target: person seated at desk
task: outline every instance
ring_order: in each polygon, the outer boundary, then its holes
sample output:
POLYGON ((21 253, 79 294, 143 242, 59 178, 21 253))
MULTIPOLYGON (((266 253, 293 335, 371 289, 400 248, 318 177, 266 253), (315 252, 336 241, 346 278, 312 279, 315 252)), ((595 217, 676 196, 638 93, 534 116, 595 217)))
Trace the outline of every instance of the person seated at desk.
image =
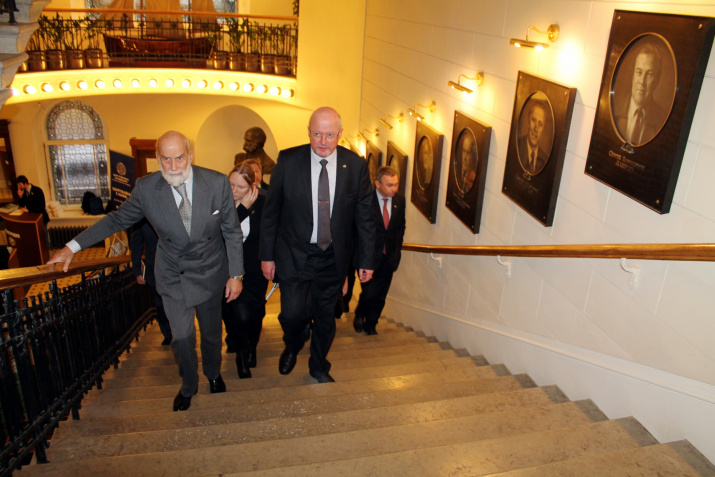
POLYGON ((18 205, 23 212, 37 213, 43 215, 43 223, 46 225, 50 220, 49 216, 46 210, 46 203, 43 191, 38 187, 30 184, 26 176, 21 175, 17 177, 18 195, 19 198, 18 205))

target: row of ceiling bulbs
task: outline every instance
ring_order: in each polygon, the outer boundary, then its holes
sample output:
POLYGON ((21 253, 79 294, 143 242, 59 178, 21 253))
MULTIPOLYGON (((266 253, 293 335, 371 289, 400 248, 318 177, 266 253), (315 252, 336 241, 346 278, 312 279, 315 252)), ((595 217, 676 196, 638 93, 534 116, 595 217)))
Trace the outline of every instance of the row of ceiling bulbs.
MULTIPOLYGON (((261 94, 268 94, 285 98, 292 98, 296 92, 292 89, 274 85, 270 86, 265 84, 244 83, 243 85, 234 81, 228 83, 227 88, 232 91, 242 91, 248 93, 255 92, 261 94)), ((36 94, 38 91, 36 87, 31 84, 24 84, 21 91, 13 87, 13 94, 16 96, 22 93, 29 94, 36 94)), ((42 92, 49 93, 54 91, 54 86, 49 82, 44 82, 39 87, 42 92)), ((66 91, 70 91, 74 86, 68 81, 60 81, 58 85, 59 89, 66 91)), ((85 80, 78 80, 75 87, 80 90, 87 90, 90 84, 85 80)), ((218 80, 213 82, 213 89, 219 91, 224 89, 226 85, 224 81, 218 80)), ((209 86, 209 82, 204 79, 196 80, 196 86, 200 89, 205 89, 209 86)), ((101 79, 96 79, 93 84, 96 89, 104 89, 106 85, 105 81, 101 79)), ((114 88, 119 89, 124 87, 123 81, 119 79, 114 79, 111 84, 114 88)), ((164 81, 164 87, 169 88, 175 87, 176 83, 174 79, 169 78, 164 81)), ((129 81, 132 88, 139 88, 142 84, 141 80, 136 78, 129 81)), ((152 88, 159 86, 159 81, 155 78, 151 78, 147 80, 148 86, 152 88)), ((191 88, 192 84, 192 80, 184 78, 181 82, 181 86, 186 89, 191 88)))

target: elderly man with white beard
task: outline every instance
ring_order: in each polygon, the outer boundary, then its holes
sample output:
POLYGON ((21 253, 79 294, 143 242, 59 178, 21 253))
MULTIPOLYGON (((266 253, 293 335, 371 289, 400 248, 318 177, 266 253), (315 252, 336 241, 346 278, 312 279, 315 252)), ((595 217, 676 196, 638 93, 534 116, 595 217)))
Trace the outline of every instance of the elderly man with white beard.
POLYGON ((155 262, 156 287, 163 300, 173 337, 171 345, 183 384, 173 403, 173 411, 187 410, 191 404, 191 397, 198 392, 198 365, 194 319, 195 314, 200 327, 203 373, 208 378, 210 393, 224 393, 226 388, 220 374, 221 356, 221 289, 229 302, 238 297, 242 290, 243 263, 242 248, 242 233, 238 223, 228 177, 218 172, 192 165, 193 155, 188 138, 179 132, 169 131, 158 138, 156 154, 161 170, 139 179, 129 199, 116 211, 111 213, 71 241, 47 263, 62 263, 66 272, 76 252, 92 245, 119 231, 125 230, 145 216, 156 232, 159 239, 155 262))

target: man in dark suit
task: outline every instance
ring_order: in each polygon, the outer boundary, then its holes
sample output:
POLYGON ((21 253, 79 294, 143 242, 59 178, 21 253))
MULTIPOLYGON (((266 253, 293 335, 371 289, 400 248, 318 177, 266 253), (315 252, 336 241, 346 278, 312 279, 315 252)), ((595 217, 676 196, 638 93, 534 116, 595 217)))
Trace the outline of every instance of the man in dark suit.
POLYGON ((542 136, 547 119, 547 110, 545 105, 539 101, 533 100, 529 110, 528 119, 528 130, 526 134, 518 138, 518 144, 519 158, 525 171, 534 176, 541 172, 548 160, 548 153, 542 148, 541 141, 542 136))
POLYGON ((229 303, 241 293, 243 271, 242 239, 229 183, 225 174, 192 165, 193 155, 188 139, 179 132, 169 131, 158 138, 156 156, 162 170, 138 179, 129 199, 116 211, 111 213, 71 241, 47 263, 63 263, 66 272, 76 252, 134 224, 145 217, 157 233, 159 240, 155 264, 157 291, 161 294, 173 337, 171 344, 182 380, 182 386, 174 401, 174 412, 190 408, 191 397, 198 391, 198 360, 196 350, 195 314, 200 326, 203 371, 208 379, 211 393, 225 392, 225 385, 220 375, 221 355, 221 290, 229 303))
POLYGON ((636 54, 633 74, 631 82, 631 93, 628 99, 622 98, 614 104, 617 129, 629 144, 637 146, 647 143, 656 136, 664 124, 668 116, 668 111, 654 100, 653 95, 660 82, 662 67, 662 57, 659 48, 654 44, 649 42, 640 47, 636 54))
POLYGON ((141 285, 148 285, 153 295, 156 309, 156 319, 164 339, 161 346, 166 346, 170 344, 172 340, 172 335, 170 325, 165 312, 161 295, 157 292, 154 272, 155 258, 158 242, 158 236, 146 219, 143 219, 132 227, 129 241, 132 263, 132 267, 137 283, 141 285))
POLYGON ((406 226, 405 213, 406 204, 404 196, 397 193, 399 185, 399 178, 396 170, 388 166, 382 166, 377 171, 375 183, 375 191, 372 198, 372 212, 374 220, 377 224, 377 238, 374 252, 377 258, 377 263, 372 280, 363 284, 353 324, 356 332, 364 332, 369 335, 377 335, 376 326, 385 304, 385 300, 390 287, 394 271, 398 268, 401 257, 401 250, 406 226))
POLYGON ((310 144, 282 150, 274 168, 262 218, 260 254, 264 276, 271 281, 276 274, 280 277, 281 311, 279 318, 284 334, 285 348, 279 360, 279 372, 284 375, 289 374, 295 365, 297 355, 304 343, 304 333, 310 315, 313 319, 309 366, 311 376, 321 383, 334 381, 330 374, 330 362, 326 359, 336 331, 334 310, 356 246, 360 281, 364 283, 371 279, 374 259, 375 226, 371 211, 372 194, 366 162, 354 153, 337 145, 343 131, 339 114, 332 108, 323 107, 312 113, 308 128, 310 144))
POLYGON ((17 177, 18 195, 19 199, 18 204, 21 209, 25 212, 43 214, 43 222, 45 225, 50 221, 49 216, 46 210, 46 203, 44 193, 39 187, 30 184, 26 176, 22 175, 17 177))

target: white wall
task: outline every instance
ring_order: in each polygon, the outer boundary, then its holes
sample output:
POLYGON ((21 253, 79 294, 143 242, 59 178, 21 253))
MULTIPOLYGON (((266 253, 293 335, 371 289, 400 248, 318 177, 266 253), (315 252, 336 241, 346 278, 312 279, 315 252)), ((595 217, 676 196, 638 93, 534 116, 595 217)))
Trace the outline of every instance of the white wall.
MULTIPOLYGON (((438 104, 435 113, 416 107, 428 123, 445 135, 436 225, 430 225, 412 204, 408 206, 406 242, 459 245, 679 242, 712 242, 715 235, 715 137, 715 60, 709 63, 670 213, 662 216, 583 174, 596 108, 613 11, 618 9, 715 16, 715 2, 644 2, 493 0, 414 0, 368 0, 367 7, 360 130, 379 127, 378 119, 434 100, 438 104), (578 89, 554 223, 550 229, 542 226, 501 193, 517 74, 519 69, 578 89), (480 234, 474 236, 444 205, 453 117, 457 109, 493 127, 480 234), (543 53, 509 46, 510 37, 524 37, 529 24, 544 29, 552 22, 561 26, 561 38, 543 53), (463 73, 473 77, 478 70, 485 73, 485 84, 474 94, 466 97, 446 85, 463 73)), ((622 271, 617 260, 536 259, 512 258, 511 278, 494 258, 443 257, 442 267, 424 254, 406 253, 393 283, 387 314, 485 356, 492 362, 505 362, 513 372, 528 372, 541 384, 557 383, 573 398, 592 397, 610 416, 635 415, 661 440, 687 438, 715 460, 715 435, 701 422, 715 422, 715 319, 715 263, 631 261, 630 265, 640 268, 640 284, 630 287, 630 275, 622 271), (691 416, 695 408, 705 414, 691 416)), ((410 117, 390 131, 380 126, 380 138, 367 137, 385 151, 389 139, 414 157, 415 122, 410 117)), ((410 163, 407 188, 409 192, 412 170, 410 163)))

